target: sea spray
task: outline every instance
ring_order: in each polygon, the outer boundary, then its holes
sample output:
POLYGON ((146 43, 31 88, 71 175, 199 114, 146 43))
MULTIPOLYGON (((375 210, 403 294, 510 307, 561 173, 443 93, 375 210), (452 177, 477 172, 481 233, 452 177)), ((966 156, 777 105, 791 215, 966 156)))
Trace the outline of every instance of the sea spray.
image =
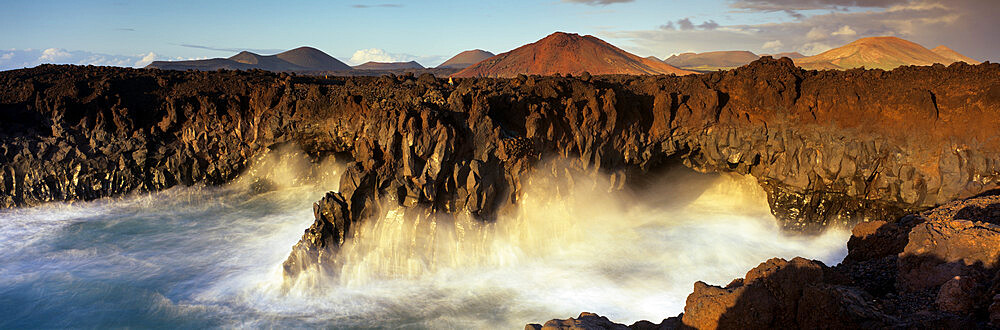
POLYGON ((581 311, 598 311, 624 323, 644 319, 656 320, 679 313, 692 284, 698 279, 721 285, 770 257, 804 256, 835 264, 847 253, 844 244, 849 232, 835 227, 818 236, 783 235, 769 212, 765 193, 752 177, 732 174, 704 175, 682 168, 663 173, 641 189, 618 188, 606 175, 569 171, 558 161, 542 166, 529 180, 517 205, 490 221, 480 221, 468 215, 429 214, 425 209, 393 207, 391 201, 382 203, 381 214, 354 227, 350 237, 333 258, 333 272, 299 275, 290 292, 296 295, 352 301, 378 298, 377 292, 392 292, 358 312, 400 322, 415 322, 423 326, 515 327, 526 320, 573 316, 581 311), (420 301, 387 303, 393 296, 420 301), (501 314, 480 319, 485 310, 494 310, 501 314), (462 306, 478 305, 487 309, 466 311, 462 306), (344 292, 367 292, 359 297, 344 292))
POLYGON ((223 187, 181 187, 158 193, 72 204, 51 204, 35 208, 1 211, 0 237, 20 242, 0 246, 0 307, 11 314, 0 327, 206 327, 374 327, 519 328, 530 321, 572 316, 582 311, 598 311, 622 323, 643 319, 657 320, 679 313, 694 280, 722 284, 768 258, 802 256, 834 263, 844 256, 847 231, 834 228, 819 236, 798 237, 781 234, 767 209, 766 198, 752 178, 728 175, 704 175, 681 169, 658 174, 640 188, 621 189, 604 174, 566 172, 556 163, 535 170, 516 206, 485 222, 463 215, 429 215, 424 211, 383 206, 380 216, 361 223, 335 257, 333 272, 306 274, 290 284, 281 276, 281 263, 312 219, 311 204, 337 185, 337 163, 319 167, 295 150, 266 156, 234 183, 223 187))

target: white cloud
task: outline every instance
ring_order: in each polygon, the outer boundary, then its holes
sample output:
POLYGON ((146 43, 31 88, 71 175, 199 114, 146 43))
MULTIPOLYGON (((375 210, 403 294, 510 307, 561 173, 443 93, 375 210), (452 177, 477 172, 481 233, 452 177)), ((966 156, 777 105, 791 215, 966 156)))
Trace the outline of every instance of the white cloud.
POLYGON ((809 56, 817 54, 824 52, 833 48, 833 47, 827 44, 822 43, 818 42, 814 42, 812 43, 808 43, 802 46, 799 50, 799 52, 805 55, 809 56))
POLYGON ((135 55, 114 55, 95 53, 84 51, 72 51, 59 48, 50 48, 42 50, 26 49, 21 50, 15 49, 4 50, 0 55, 0 70, 7 70, 34 67, 45 63, 60 64, 92 65, 109 66, 132 67, 141 67, 156 59, 157 55, 153 52, 135 55))
POLYGON ((64 50, 56 48, 49 48, 42 51, 41 57, 39 57, 39 61, 58 62, 73 56, 64 50))
POLYGON ((782 46, 783 48, 783 43, 779 40, 774 40, 766 42, 761 46, 762 49, 769 50, 779 50, 782 46))
POLYGON ((391 53, 379 48, 370 48, 356 51, 347 62, 350 66, 359 65, 369 61, 380 62, 404 62, 415 61, 426 67, 433 67, 445 61, 445 60, 451 56, 433 55, 419 56, 402 53, 391 53))
POLYGON ((405 62, 415 60, 416 56, 405 54, 389 53, 382 49, 374 48, 367 49, 362 49, 355 52, 350 58, 349 63, 353 65, 359 65, 369 61, 380 62, 405 62))
POLYGON ((811 40, 820 40, 825 39, 828 37, 828 33, 822 29, 818 27, 812 27, 806 35, 806 39, 811 40))
POLYGON ((149 64, 155 60, 156 60, 157 56, 154 52, 150 52, 144 56, 139 60, 135 62, 133 66, 138 67, 143 67, 149 64))
POLYGON ((844 25, 838 30, 832 33, 832 35, 837 36, 853 36, 857 34, 856 32, 847 25, 844 25))

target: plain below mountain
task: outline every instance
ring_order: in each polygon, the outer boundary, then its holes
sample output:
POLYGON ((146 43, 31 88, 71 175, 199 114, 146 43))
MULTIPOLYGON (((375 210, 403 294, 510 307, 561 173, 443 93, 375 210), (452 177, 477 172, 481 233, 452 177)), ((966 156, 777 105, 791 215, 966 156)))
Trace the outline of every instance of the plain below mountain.
POLYGON ((241 70, 259 69, 269 71, 283 72, 296 71, 336 71, 351 70, 351 67, 321 51, 311 47, 301 47, 273 55, 260 55, 246 50, 228 58, 219 58, 200 60, 178 61, 154 61, 145 68, 152 68, 172 70, 185 70, 189 69, 207 71, 212 71, 220 69, 241 70))
POLYGON ((470 50, 464 51, 458 54, 436 67, 440 69, 463 69, 476 64, 484 60, 496 56, 493 53, 478 49, 470 50))
POLYGON ((795 59, 806 57, 806 56, 798 52, 781 52, 783 53, 769 54, 763 54, 759 55, 762 57, 766 56, 770 56, 774 58, 779 58, 786 57, 790 58, 794 60, 795 59))
POLYGON ((585 72, 592 74, 614 74, 647 75, 672 74, 681 75, 693 74, 695 72, 680 69, 666 63, 636 56, 591 35, 582 36, 570 33, 556 32, 538 41, 498 55, 482 61, 455 74, 454 77, 514 77, 520 74, 533 74, 542 75, 565 74, 579 75, 585 72))
POLYGON ((398 70, 419 69, 423 69, 425 68, 416 61, 402 62, 378 62, 370 61, 360 65, 352 67, 356 70, 376 70, 385 71, 398 70))
POLYGON ((918 44, 896 37, 871 37, 860 39, 841 47, 835 48, 814 56, 796 59, 795 64, 805 69, 836 69, 840 70, 864 67, 871 69, 875 68, 879 69, 890 70, 900 66, 912 65, 925 66, 938 63, 947 65, 959 61, 964 61, 974 65, 969 60, 975 61, 944 47, 940 47, 938 52, 930 50, 918 44))

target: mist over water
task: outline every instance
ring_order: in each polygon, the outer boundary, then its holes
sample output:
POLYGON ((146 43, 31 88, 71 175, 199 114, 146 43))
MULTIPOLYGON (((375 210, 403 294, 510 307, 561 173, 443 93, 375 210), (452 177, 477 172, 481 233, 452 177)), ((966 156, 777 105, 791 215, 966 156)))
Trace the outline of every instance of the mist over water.
POLYGON ((308 272, 290 282, 282 277, 281 264, 312 219, 312 204, 338 182, 339 166, 331 161, 312 167, 301 153, 288 151, 263 159, 235 183, 222 187, 184 187, 133 197, 0 211, 0 308, 6 315, 0 319, 0 327, 224 327, 243 326, 318 327, 436 327, 521 328, 527 323, 574 316, 583 311, 597 312, 619 322, 630 323, 640 319, 658 320, 680 313, 695 280, 724 285, 768 258, 803 256, 834 264, 845 256, 848 231, 834 228, 819 236, 788 236, 780 234, 761 190, 751 178, 728 175, 703 175, 680 169, 656 176, 637 190, 613 190, 606 176, 565 172, 558 162, 541 167, 528 183, 518 206, 485 223, 466 216, 433 216, 391 207, 383 208, 382 216, 359 225, 332 262, 334 273, 308 272))

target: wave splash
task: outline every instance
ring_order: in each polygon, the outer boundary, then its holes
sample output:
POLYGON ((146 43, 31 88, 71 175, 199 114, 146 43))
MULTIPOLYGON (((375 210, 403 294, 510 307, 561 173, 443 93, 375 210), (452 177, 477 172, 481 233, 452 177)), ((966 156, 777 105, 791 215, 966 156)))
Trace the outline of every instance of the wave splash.
POLYGON ((298 150, 286 150, 263 158, 234 183, 223 187, 185 187, 128 198, 0 211, 0 239, 7 243, 0 250, 0 308, 15 316, 0 322, 0 327, 214 326, 289 327, 522 327, 525 323, 595 311, 626 323, 641 319, 657 320, 680 312, 694 280, 723 284, 768 258, 802 256, 836 264, 846 253, 847 230, 831 229, 819 236, 802 237, 781 235, 767 207, 766 198, 752 178, 728 175, 703 175, 684 170, 669 171, 637 190, 617 190, 606 175, 568 172, 558 161, 541 167, 528 181, 519 204, 487 223, 464 216, 428 216, 424 211, 385 207, 380 217, 360 224, 334 259, 335 273, 308 272, 291 283, 281 276, 281 263, 312 219, 311 204, 339 181, 340 165, 330 160, 316 167, 298 150))
POLYGON ((724 284, 767 258, 803 256, 835 264, 847 254, 845 244, 849 231, 834 228, 818 236, 784 236, 769 211, 765 193, 751 176, 702 174, 685 169, 673 169, 636 190, 618 189, 607 175, 568 171, 565 163, 555 161, 543 166, 530 178, 517 207, 486 223, 465 215, 430 215, 422 210, 384 207, 379 217, 354 226, 352 236, 332 260, 334 274, 318 271, 297 276, 287 292, 297 296, 346 301, 376 299, 368 312, 398 321, 413 320, 422 326, 521 327, 528 320, 541 320, 575 315, 582 311, 598 311, 616 320, 631 322, 642 319, 655 320, 680 313, 695 280, 724 284), (351 296, 351 292, 363 292, 361 297, 351 296))

